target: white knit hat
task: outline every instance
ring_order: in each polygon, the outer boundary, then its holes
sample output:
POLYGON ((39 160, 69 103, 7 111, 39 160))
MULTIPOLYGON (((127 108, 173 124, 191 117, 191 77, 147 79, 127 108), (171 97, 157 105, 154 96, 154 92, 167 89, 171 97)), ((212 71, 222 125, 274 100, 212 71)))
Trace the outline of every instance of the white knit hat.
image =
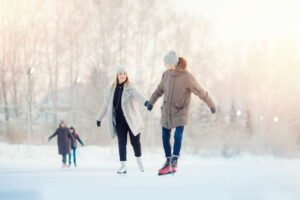
POLYGON ((120 73, 121 72, 126 72, 127 74, 127 69, 126 71, 125 67, 121 66, 118 66, 116 69, 116 74, 120 73))
POLYGON ((179 59, 175 51, 169 51, 168 53, 164 58, 164 63, 172 66, 177 66, 177 65, 179 61, 179 59))

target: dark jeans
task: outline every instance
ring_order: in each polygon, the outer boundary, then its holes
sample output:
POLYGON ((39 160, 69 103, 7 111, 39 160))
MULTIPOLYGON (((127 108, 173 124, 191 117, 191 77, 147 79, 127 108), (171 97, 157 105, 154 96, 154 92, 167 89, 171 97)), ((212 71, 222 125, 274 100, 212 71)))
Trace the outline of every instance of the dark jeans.
POLYGON ((125 161, 127 160, 126 156, 127 152, 126 148, 127 142, 127 137, 129 131, 130 141, 132 146, 136 157, 140 157, 141 155, 141 151, 140 134, 139 134, 136 136, 134 136, 129 127, 124 117, 118 117, 117 115, 116 124, 116 128, 118 140, 119 151, 120 161, 125 161))
POLYGON ((65 165, 67 159, 66 156, 66 154, 63 154, 62 157, 62 161, 65 165))
MULTIPOLYGON (((76 164, 76 148, 71 148, 71 151, 73 151, 73 159, 75 166, 76 164)), ((69 164, 71 164, 71 157, 72 157, 70 152, 69 157, 69 164)))
MULTIPOLYGON (((178 156, 180 155, 180 151, 182 142, 182 136, 184 128, 184 126, 183 126, 176 127, 176 128, 174 136, 174 140, 173 155, 177 155, 178 156)), ((171 129, 169 129, 162 127, 162 135, 163 145, 166 157, 171 157, 172 153, 171 152, 171 145, 170 143, 171 129)))

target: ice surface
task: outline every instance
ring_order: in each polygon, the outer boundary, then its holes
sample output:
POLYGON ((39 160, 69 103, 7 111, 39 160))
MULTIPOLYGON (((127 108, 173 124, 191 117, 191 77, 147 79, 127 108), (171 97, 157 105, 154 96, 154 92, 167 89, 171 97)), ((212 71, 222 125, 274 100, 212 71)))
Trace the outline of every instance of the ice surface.
POLYGON ((270 157, 256 157, 249 155, 245 155, 228 159, 219 157, 205 158, 195 155, 188 155, 183 152, 179 162, 178 174, 158 177, 157 170, 164 162, 162 149, 151 153, 149 151, 143 154, 145 173, 139 172, 132 150, 128 143, 128 175, 117 175, 116 171, 119 167, 117 147, 112 149, 89 146, 79 148, 77 157, 78 167, 65 169, 61 169, 61 159, 57 152, 57 146, 41 146, 11 145, 0 143, 0 199, 28 199, 32 200, 39 199, 45 200, 60 199, 132 199, 177 199, 186 200, 190 199, 219 200, 299 200, 300 178, 299 172, 300 160, 296 159, 285 159, 270 157))

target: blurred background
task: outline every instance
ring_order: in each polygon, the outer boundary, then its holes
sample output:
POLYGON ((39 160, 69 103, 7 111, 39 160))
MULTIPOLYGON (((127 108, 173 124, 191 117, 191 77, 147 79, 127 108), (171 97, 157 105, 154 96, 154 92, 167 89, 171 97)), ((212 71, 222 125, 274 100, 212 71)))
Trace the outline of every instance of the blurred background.
MULTIPOLYGON (((119 64, 127 67, 129 77, 136 85, 141 94, 148 99, 157 86, 165 69, 162 61, 165 54, 170 50, 174 50, 187 60, 188 69, 211 95, 217 104, 217 114, 212 116, 206 105, 197 97, 193 95, 190 116, 190 124, 185 128, 183 147, 185 151, 205 156, 220 156, 229 157, 243 153, 289 157, 299 156, 300 103, 300 45, 299 2, 290 0, 271 1, 267 0, 240 1, 236 0, 197 0, 126 0, 26 0, 0 0, 0 142, 15 144, 48 144, 47 139, 56 129, 60 120, 64 118, 69 126, 74 126, 86 145, 109 146, 117 142, 109 139, 106 121, 101 128, 96 127, 96 117, 104 98, 104 90, 115 80, 115 69, 119 64)), ((142 144, 145 149, 161 149, 160 100, 150 113, 141 105, 141 112, 146 126, 142 134, 142 144)))

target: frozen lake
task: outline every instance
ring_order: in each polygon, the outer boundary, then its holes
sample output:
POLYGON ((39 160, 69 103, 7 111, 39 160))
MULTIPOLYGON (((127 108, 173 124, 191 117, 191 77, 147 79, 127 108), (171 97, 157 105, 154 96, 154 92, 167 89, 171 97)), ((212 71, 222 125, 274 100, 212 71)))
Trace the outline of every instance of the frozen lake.
POLYGON ((25 146, 0 144, 0 199, 29 199, 33 200, 38 199, 46 200, 55 199, 121 199, 186 199, 241 200, 300 200, 300 177, 299 173, 300 159, 277 159, 273 157, 255 157, 247 155, 228 159, 222 158, 205 158, 197 156, 183 154, 180 160, 177 174, 157 177, 157 171, 163 163, 163 154, 158 152, 154 153, 144 153, 143 157, 145 172, 139 172, 132 153, 131 147, 128 145, 128 175, 117 175, 115 171, 119 168, 118 156, 115 150, 111 153, 110 148, 101 148, 93 146, 79 148, 77 168, 72 167, 65 169, 60 168, 60 158, 57 154, 57 146, 33 146, 29 149, 25 146))

